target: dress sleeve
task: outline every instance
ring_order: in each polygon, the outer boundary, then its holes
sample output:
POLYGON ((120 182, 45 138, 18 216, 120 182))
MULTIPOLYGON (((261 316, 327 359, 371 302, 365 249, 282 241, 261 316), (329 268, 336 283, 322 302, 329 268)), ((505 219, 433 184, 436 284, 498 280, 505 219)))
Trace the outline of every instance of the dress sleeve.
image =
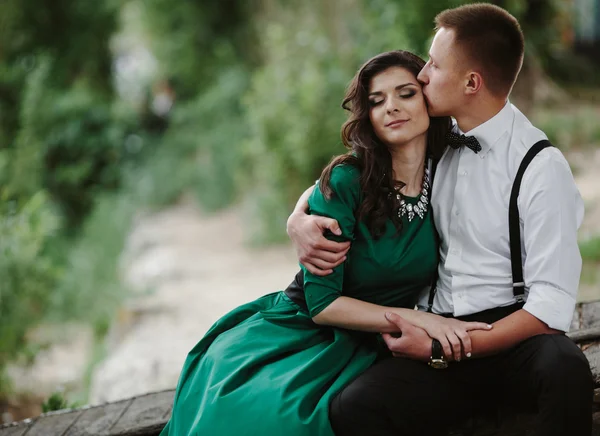
MULTIPOLYGON (((339 165, 332 170, 330 185, 333 191, 331 199, 326 199, 318 184, 308 200, 310 214, 318 215, 332 218, 338 221, 342 233, 339 237, 331 234, 325 235, 328 239, 338 241, 353 241, 356 221, 355 215, 359 202, 360 186, 358 169, 349 165, 339 165)), ((312 318, 317 315, 342 294, 345 262, 335 268, 330 275, 322 277, 311 274, 307 269, 302 266, 304 273, 304 291, 307 304, 312 318)))

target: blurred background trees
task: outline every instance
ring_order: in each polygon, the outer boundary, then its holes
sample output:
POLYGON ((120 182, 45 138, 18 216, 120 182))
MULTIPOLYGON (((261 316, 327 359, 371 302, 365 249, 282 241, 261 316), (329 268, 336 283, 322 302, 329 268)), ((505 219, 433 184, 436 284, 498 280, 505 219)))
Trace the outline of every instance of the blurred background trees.
MULTIPOLYGON (((469 2, 457 0, 414 1, 402 0, 239 0, 174 2, 167 0, 5 0, 0 3, 0 361, 0 375, 7 362, 21 358, 32 348, 27 333, 40 323, 83 319, 92 324, 100 341, 127 293, 119 281, 119 256, 135 213, 177 201, 185 193, 192 194, 207 211, 238 203, 244 204, 249 240, 262 243, 282 240, 289 211, 300 193, 315 180, 333 155, 344 152, 338 133, 345 116, 340 104, 346 85, 362 62, 381 51, 403 48, 426 57, 434 16, 443 9, 469 2)), ((600 59, 600 2, 596 0, 500 0, 493 2, 509 10, 521 21, 527 40, 527 60, 513 99, 564 149, 600 143, 597 110, 600 82, 596 73, 600 59)), ((0 382, 0 394, 10 392, 10 385, 0 382)))

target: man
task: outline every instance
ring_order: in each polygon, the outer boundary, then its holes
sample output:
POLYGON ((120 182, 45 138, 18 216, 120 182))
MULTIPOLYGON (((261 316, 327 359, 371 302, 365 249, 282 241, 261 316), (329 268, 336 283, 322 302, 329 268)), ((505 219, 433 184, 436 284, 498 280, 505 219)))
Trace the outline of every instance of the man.
MULTIPOLYGON (((388 319, 402 332, 401 337, 383 336, 395 357, 378 362, 342 391, 330 405, 330 418, 337 435, 442 435, 451 426, 480 411, 491 410, 499 397, 521 411, 538 412, 537 436, 590 435, 593 384, 587 360, 579 348, 562 333, 568 330, 574 309, 582 262, 577 243, 577 230, 583 218, 583 203, 566 160, 556 148, 545 148, 533 159, 524 176, 518 201, 526 301, 523 305, 513 294, 508 225, 508 207, 511 188, 521 161, 533 145, 547 137, 507 100, 523 62, 524 38, 517 20, 502 8, 487 4, 472 4, 441 12, 436 18, 436 33, 430 49, 430 58, 419 76, 432 116, 452 116, 456 121, 454 132, 476 138, 476 146, 447 149, 438 166, 434 182, 432 201, 436 226, 441 238, 439 274, 432 312, 463 319, 493 322, 491 331, 470 331, 472 354, 448 365, 444 362, 453 359, 447 345, 442 356, 436 356, 437 370, 423 363, 431 360, 437 346, 425 332, 390 314, 388 319)), ((323 239, 323 230, 337 231, 337 223, 326 218, 306 215, 305 194, 288 221, 288 230, 303 263, 313 273, 325 275, 343 261, 349 246, 323 239)), ((418 306, 428 307, 429 291, 418 306)))

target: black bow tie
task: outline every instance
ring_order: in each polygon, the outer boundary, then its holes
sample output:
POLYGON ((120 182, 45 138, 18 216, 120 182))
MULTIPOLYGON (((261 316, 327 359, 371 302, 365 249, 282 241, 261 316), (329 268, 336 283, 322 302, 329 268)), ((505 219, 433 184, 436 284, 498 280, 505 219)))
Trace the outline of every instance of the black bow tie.
POLYGON ((446 139, 449 146, 455 149, 465 146, 470 149, 476 154, 482 150, 482 148, 479 142, 475 137, 471 136, 466 136, 463 134, 458 134, 454 132, 449 132, 446 139))

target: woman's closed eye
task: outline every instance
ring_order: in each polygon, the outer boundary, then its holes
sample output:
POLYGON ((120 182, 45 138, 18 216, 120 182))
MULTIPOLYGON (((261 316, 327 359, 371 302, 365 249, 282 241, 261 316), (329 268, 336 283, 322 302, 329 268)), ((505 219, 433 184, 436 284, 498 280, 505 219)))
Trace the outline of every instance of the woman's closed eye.
POLYGON ((382 98, 381 100, 369 100, 369 104, 372 108, 373 107, 380 105, 383 101, 382 98))
POLYGON ((405 99, 413 97, 415 94, 416 96, 416 91, 412 90, 408 91, 405 91, 399 94, 400 97, 405 99))

